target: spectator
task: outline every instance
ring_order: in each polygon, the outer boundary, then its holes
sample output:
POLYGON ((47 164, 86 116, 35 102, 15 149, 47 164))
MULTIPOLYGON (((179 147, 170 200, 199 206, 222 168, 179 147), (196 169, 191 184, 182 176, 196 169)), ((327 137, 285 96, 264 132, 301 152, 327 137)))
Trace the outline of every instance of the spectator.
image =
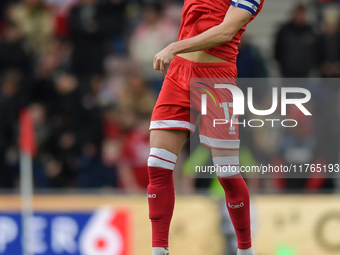
POLYGON ((103 138, 102 129, 103 131, 100 108, 100 103, 99 93, 103 86, 105 81, 102 76, 93 75, 90 80, 89 88, 84 88, 85 83, 82 89, 86 91, 82 92, 81 104, 84 112, 83 121, 84 124, 87 123, 86 127, 81 128, 78 132, 82 137, 81 139, 94 141, 98 145, 103 138))
POLYGON ((38 103, 33 103, 29 105, 29 111, 31 115, 34 127, 35 127, 35 135, 38 147, 40 152, 44 151, 46 147, 46 144, 48 140, 50 133, 50 128, 47 122, 46 109, 42 104, 38 103))
POLYGON ((20 71, 21 73, 30 74, 31 68, 30 66, 31 62, 30 55, 26 50, 24 46, 24 42, 22 34, 17 25, 12 22, 8 22, 5 26, 5 28, 2 39, 0 43, 0 73, 6 69, 15 69, 20 71))
POLYGON ((239 45, 239 54, 237 59, 238 77, 241 78, 264 78, 268 76, 268 73, 265 62, 259 49, 250 42, 248 37, 244 36, 241 41, 239 45))
POLYGON ((72 8, 77 2, 79 0, 62 0, 64 1, 56 0, 45 0, 45 1, 48 5, 48 6, 52 8, 54 13, 54 35, 58 38, 68 38, 69 36, 69 28, 68 23, 70 12, 72 8))
MULTIPOLYGON (((246 95, 250 79, 247 78, 264 78, 268 77, 268 72, 265 61, 261 53, 257 47, 252 44, 247 36, 244 36, 241 41, 239 45, 239 54, 237 58, 238 78, 242 78, 238 80, 238 86, 246 95), (248 79, 241 79, 246 78, 248 79)), ((268 85, 264 83, 264 79, 251 79, 254 88, 254 93, 255 103, 262 102, 266 93, 268 89, 268 85)))
POLYGON ((91 76, 94 74, 103 74, 104 70, 103 67, 103 63, 107 49, 106 44, 113 35, 115 27, 120 27, 121 29, 123 20, 117 21, 115 16, 110 11, 113 7, 105 3, 101 4, 98 0, 81 0, 79 5, 74 8, 71 12, 69 22, 71 38, 74 47, 71 60, 71 69, 73 73, 80 77, 87 76, 91 76))
POLYGON ((50 111, 53 118, 57 118, 61 120, 61 125, 77 130, 82 124, 82 118, 84 114, 84 110, 81 104, 81 97, 79 91, 79 82, 77 78, 72 75, 68 74, 64 74, 56 78, 55 84, 55 88, 53 100, 50 101, 50 111))
POLYGON ((123 189, 129 192, 145 192, 148 184, 149 183, 148 178, 147 161, 150 148, 149 145, 149 120, 151 116, 147 115, 139 118, 139 122, 136 128, 131 130, 124 141, 124 146, 122 151, 122 155, 121 166, 119 172, 121 183, 123 189))
POLYGON ((1 80, 0 103, 0 147, 5 149, 12 143, 13 143, 15 132, 14 128, 16 125, 20 109, 23 105, 25 103, 20 92, 21 80, 21 74, 15 71, 11 70, 4 73, 1 80))
POLYGON ((122 108, 128 109, 135 113, 140 114, 144 114, 149 115, 151 114, 156 101, 156 97, 154 93, 147 86, 142 76, 138 74, 131 74, 128 80, 124 91, 120 98, 119 103, 122 108))
POLYGON ((56 78, 54 87, 55 87, 54 93, 49 102, 49 106, 53 137, 50 144, 54 155, 58 155, 58 159, 67 164, 67 168, 70 173, 75 170, 74 160, 79 151, 79 147, 87 141, 92 141, 96 144, 99 144, 102 137, 101 132, 101 125, 98 112, 94 100, 91 98, 87 99, 87 94, 83 95, 81 91, 81 85, 79 81, 75 76, 68 74, 64 74, 56 78))
POLYGON ((53 18, 51 14, 43 2, 43 0, 24 0, 23 2, 18 4, 12 8, 10 16, 11 21, 13 21, 18 26, 25 36, 27 40, 29 48, 35 53, 40 53, 45 47, 48 42, 51 38, 53 33, 53 18))
POLYGON ((153 65, 152 65, 155 54, 156 54, 171 42, 176 41, 178 31, 176 26, 171 22, 162 18, 162 9, 160 4, 154 4, 147 7, 143 15, 143 19, 134 32, 131 39, 130 48, 131 57, 138 62, 143 74, 147 81, 152 82, 154 88, 159 92, 163 78, 161 74, 153 69, 153 65))
POLYGON ((0 145, 0 165, 1 167, 0 172, 2 177, 0 183, 6 187, 13 187, 18 171, 18 155, 17 151, 13 145, 16 141, 17 133, 16 129, 19 112, 25 101, 20 90, 21 84, 21 74, 13 70, 8 70, 2 74, 0 82, 0 145))
MULTIPOLYGON (((48 107, 54 101, 53 96, 55 95, 54 90, 54 86, 53 75, 55 74, 58 67, 58 58, 56 50, 50 50, 54 47, 47 47, 50 49, 43 52, 36 62, 34 67, 33 74, 33 79, 30 85, 30 96, 31 100, 35 101, 44 102, 48 107)), ((63 55, 58 51, 59 56, 63 55)))
POLYGON ((76 160, 79 150, 79 146, 83 137, 82 132, 84 125, 84 109, 82 108, 78 85, 78 80, 72 75, 65 74, 57 78, 55 84, 55 89, 49 103, 49 108, 51 128, 51 134, 48 149, 53 156, 53 158, 60 162, 62 166, 61 174, 67 176, 69 180, 74 179, 74 172, 76 168, 76 160))
POLYGON ((33 125, 35 130, 35 137, 37 142, 38 148, 38 155, 34 159, 34 165, 33 163, 34 171, 34 177, 36 185, 41 188, 46 188, 50 186, 50 183, 48 182, 48 178, 45 173, 42 162, 45 155, 46 147, 47 143, 49 140, 50 128, 47 122, 46 113, 46 108, 42 104, 38 103, 33 103, 29 105, 28 109, 32 118, 33 125))
POLYGON ((115 106, 111 106, 104 109, 102 115, 103 113, 103 134, 105 138, 110 139, 115 139, 119 138, 122 134, 123 133, 123 129, 119 116, 119 109, 115 106))
POLYGON ((162 3, 164 11, 164 14, 165 18, 172 22, 178 27, 180 26, 182 15, 182 8, 183 2, 179 1, 169 0, 163 0, 162 3))
POLYGON ((4 25, 4 23, 9 20, 7 20, 8 12, 10 8, 11 4, 19 2, 21 0, 3 0, 1 1, 0 2, 0 34, 1 36, 3 31, 4 25))
POLYGON ((319 62, 321 74, 324 77, 340 77, 340 43, 339 20, 339 14, 337 10, 328 10, 325 14, 323 21, 323 32, 319 39, 318 46, 319 62))
POLYGON ((113 140, 105 140, 102 146, 102 150, 101 155, 95 144, 91 143, 85 143, 82 149, 82 153, 79 158, 79 166, 77 170, 77 180, 80 187, 85 188, 117 187, 117 182, 116 171, 118 159, 119 159, 120 143, 113 140))
POLYGON ((63 170, 63 166, 62 162, 55 159, 50 159, 45 163, 44 168, 45 174, 49 184, 50 189, 51 188, 57 188, 70 187, 70 180, 63 170))
POLYGON ((308 77, 313 69, 316 65, 316 58, 315 54, 316 50, 317 36, 312 27, 307 20, 307 11, 306 7, 302 5, 298 5, 293 11, 292 18, 290 21, 282 26, 276 36, 275 50, 275 57, 280 66, 281 72, 283 77, 308 77))
POLYGON ((127 32, 127 29, 125 24, 127 24, 126 11, 126 6, 128 1, 120 0, 110 1, 112 0, 102 0, 104 5, 103 6, 107 12, 107 16, 112 20, 111 22, 112 26, 111 30, 112 36, 110 36, 110 40, 112 41, 112 50, 114 54, 127 54, 126 40, 125 36, 127 32))

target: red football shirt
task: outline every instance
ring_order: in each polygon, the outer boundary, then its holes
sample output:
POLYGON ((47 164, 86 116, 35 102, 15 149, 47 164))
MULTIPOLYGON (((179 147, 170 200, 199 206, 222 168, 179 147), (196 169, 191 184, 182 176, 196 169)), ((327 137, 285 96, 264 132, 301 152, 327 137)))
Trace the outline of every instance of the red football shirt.
MULTIPOLYGON (((232 0, 185 0, 182 13, 182 19, 179 34, 178 40, 181 40, 193 37, 209 29, 222 23, 226 14, 228 10, 231 5, 232 0)), ((229 42, 211 49, 205 50, 205 52, 230 62, 236 63, 238 52, 238 45, 245 30, 246 30, 246 25, 237 32, 233 39, 229 42)), ((261 10, 263 6, 264 0, 261 0, 260 4, 252 18, 249 20, 248 24, 256 17, 261 10)))

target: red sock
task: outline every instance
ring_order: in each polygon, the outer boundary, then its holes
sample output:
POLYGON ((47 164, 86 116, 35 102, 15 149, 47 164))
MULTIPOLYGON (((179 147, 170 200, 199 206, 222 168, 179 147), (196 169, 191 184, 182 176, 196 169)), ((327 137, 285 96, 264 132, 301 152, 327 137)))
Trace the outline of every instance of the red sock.
POLYGON ((233 225, 235 229, 239 249, 246 249, 251 248, 251 233, 250 210, 250 206, 249 193, 248 188, 240 173, 236 175, 228 178, 218 178, 225 192, 227 206, 233 225))
POLYGON ((175 192, 173 178, 173 172, 177 158, 176 155, 163 149, 151 148, 150 155, 148 162, 149 182, 147 191, 148 195, 149 211, 149 218, 151 219, 152 227, 152 247, 168 247, 169 230, 174 208, 175 198, 175 192))

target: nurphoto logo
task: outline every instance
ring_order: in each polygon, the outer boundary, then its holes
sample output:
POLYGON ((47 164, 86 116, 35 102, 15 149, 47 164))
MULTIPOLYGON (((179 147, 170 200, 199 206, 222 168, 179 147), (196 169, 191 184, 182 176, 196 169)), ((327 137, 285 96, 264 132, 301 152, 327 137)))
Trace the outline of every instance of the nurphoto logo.
MULTIPOLYGON (((282 119, 284 120, 276 119, 251 119, 247 121, 239 122, 237 115, 245 115, 245 97, 241 89, 234 85, 228 84, 215 84, 214 88, 210 88, 212 92, 207 89, 201 87, 197 88, 207 93, 201 95, 201 115, 208 115, 207 98, 207 94, 211 97, 215 104, 215 105, 223 108, 225 115, 225 119, 214 119, 213 123, 213 127, 220 125, 230 124, 230 131, 232 134, 235 130, 234 125, 240 125, 252 127, 262 127, 267 123, 274 127, 277 122, 281 124, 284 127, 296 127, 298 124, 297 120, 293 119, 282 119), (233 98, 233 102, 222 102, 218 94, 218 89, 228 89, 232 94, 233 98), (218 102, 213 95, 213 93, 217 96, 218 102), (228 113, 232 112, 231 118, 228 113), (229 111, 230 107, 234 110, 229 111)), ((310 101, 311 97, 310 91, 304 88, 294 87, 284 87, 280 89, 281 98, 281 116, 287 116, 287 105, 295 105, 305 116, 313 116, 304 105, 310 101), (301 98, 288 98, 288 94, 300 94, 304 96, 301 98)), ((276 112, 278 107, 279 89, 275 87, 272 88, 272 104, 270 108, 265 110, 259 110, 254 107, 253 92, 253 88, 248 87, 247 92, 247 105, 250 112, 257 116, 267 116, 276 112)), ((209 87, 209 86, 203 83, 199 82, 199 84, 209 87)))

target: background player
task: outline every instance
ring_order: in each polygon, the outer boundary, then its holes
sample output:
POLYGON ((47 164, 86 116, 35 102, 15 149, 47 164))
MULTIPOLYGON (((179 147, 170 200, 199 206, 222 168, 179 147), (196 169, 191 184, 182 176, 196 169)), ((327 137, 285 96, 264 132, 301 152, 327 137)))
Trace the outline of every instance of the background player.
MULTIPOLYGON (((150 127, 150 155, 148 161, 149 180, 148 195, 150 217, 152 224, 152 255, 168 255, 168 243, 169 227, 173 212, 175 199, 173 179, 173 170, 184 141, 195 128, 195 123, 190 122, 191 105, 190 98, 190 78, 236 78, 237 74, 236 61, 238 51, 237 47, 247 24, 253 20, 262 8, 264 0, 186 0, 184 4, 178 42, 173 43, 157 54, 154 60, 154 68, 161 71, 164 76, 169 65, 172 61, 154 110, 150 127)), ((249 207, 249 195, 248 188, 238 172, 236 175, 219 175, 219 180, 225 191, 228 208, 237 236, 238 246, 238 255, 252 255, 249 207)), ((232 136, 227 132, 212 135, 205 132, 208 128, 202 118, 200 137, 201 143, 211 147, 214 164, 239 166, 239 147, 238 132, 232 136)))

